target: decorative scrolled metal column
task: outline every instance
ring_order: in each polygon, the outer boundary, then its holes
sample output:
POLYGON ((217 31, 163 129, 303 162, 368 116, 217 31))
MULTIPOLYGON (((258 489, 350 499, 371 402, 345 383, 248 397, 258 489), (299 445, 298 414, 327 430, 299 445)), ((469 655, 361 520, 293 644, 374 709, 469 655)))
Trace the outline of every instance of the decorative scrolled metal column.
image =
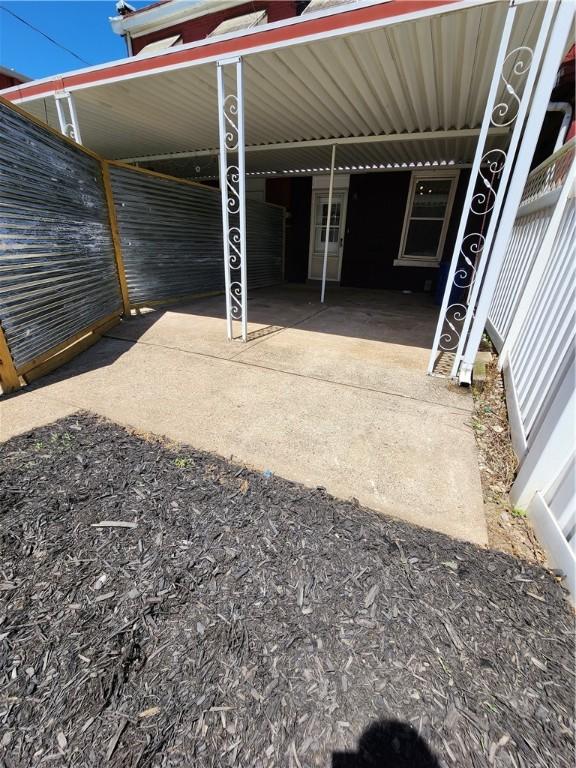
MULTIPOLYGON (((559 67, 570 38, 570 31, 573 27, 576 8, 572 0, 562 0, 555 4, 549 3, 534 51, 534 61, 519 109, 519 121, 527 114, 520 137, 519 124, 515 126, 510 151, 520 146, 497 227, 495 220, 490 221, 489 235, 493 244, 482 265, 482 273, 475 282, 471 295, 470 302, 475 309, 474 314, 469 313, 461 338, 457 354, 460 363, 459 378, 461 383, 471 383, 472 370, 486 324, 496 285, 523 193, 559 67), (530 110, 528 115, 528 101, 526 90, 530 97, 530 110), (553 25, 550 21, 554 10, 556 14, 553 25)), ((456 366, 451 374, 455 376, 458 371, 456 366)))
POLYGON ((82 143, 79 124, 74 100, 72 94, 65 90, 54 93, 54 97, 58 118, 61 133, 77 142, 78 144, 82 143))
POLYGON ((227 324, 227 333, 229 340, 234 338, 234 321, 241 322, 241 336, 243 341, 247 341, 247 283, 246 248, 245 167, 245 156, 242 59, 237 58, 218 62, 217 69, 219 128, 219 158, 221 191, 227 324), (225 78, 226 70, 232 70, 233 78, 225 78))
POLYGON ((535 49, 524 46, 509 48, 516 10, 515 6, 509 6, 502 34, 492 80, 453 253, 428 368, 430 374, 457 376, 465 340, 474 311, 475 302, 490 252, 501 209, 506 196, 507 184, 514 162, 542 53, 554 11, 554 4, 550 3, 546 8, 535 49), (507 149, 497 148, 487 149, 486 140, 490 126, 510 128, 511 136, 507 149), (445 354, 449 367, 441 370, 439 364, 445 354))

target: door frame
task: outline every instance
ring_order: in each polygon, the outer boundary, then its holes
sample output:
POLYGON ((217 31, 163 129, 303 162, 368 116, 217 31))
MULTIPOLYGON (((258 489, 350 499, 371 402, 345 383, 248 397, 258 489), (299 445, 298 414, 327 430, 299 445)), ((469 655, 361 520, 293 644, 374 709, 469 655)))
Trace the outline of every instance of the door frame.
MULTIPOLYGON (((346 223, 348 196, 348 184, 344 185, 334 186, 333 193, 333 200, 336 195, 342 195, 342 213, 340 225, 341 236, 340 238, 342 243, 339 247, 338 277, 335 279, 326 278, 326 282, 339 283, 341 279, 345 236, 346 234, 346 223)), ((315 230, 315 222, 316 200, 319 195, 328 196, 328 188, 323 186, 313 186, 311 198, 309 249, 307 279, 318 282, 321 278, 311 276, 312 257, 314 252, 315 230)))

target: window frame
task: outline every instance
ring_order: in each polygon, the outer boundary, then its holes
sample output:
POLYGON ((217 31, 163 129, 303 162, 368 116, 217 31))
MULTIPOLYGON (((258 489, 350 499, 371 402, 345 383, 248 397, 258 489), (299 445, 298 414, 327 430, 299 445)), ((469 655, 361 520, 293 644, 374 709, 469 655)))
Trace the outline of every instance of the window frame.
POLYGON ((459 177, 460 169, 453 170, 417 171, 412 171, 409 193, 406 207, 398 257, 394 261, 394 266, 403 266, 433 268, 438 268, 442 257, 459 177), (435 257, 426 257, 410 255, 405 253, 407 238, 410 224, 413 218, 424 221, 423 217, 413 217, 412 213, 417 185, 422 179, 445 180, 450 180, 451 184, 438 245, 435 257))

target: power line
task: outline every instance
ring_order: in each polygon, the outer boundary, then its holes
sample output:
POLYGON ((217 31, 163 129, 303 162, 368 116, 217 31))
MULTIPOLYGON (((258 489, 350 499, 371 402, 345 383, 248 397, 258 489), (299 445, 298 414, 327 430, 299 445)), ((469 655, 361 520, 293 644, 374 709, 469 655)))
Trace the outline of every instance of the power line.
POLYGON ((73 51, 63 45, 18 15, 10 9, 3 5, 0 5, 0 8, 24 24, 44 37, 52 43, 77 59, 84 64, 90 66, 90 62, 88 62, 73 51))

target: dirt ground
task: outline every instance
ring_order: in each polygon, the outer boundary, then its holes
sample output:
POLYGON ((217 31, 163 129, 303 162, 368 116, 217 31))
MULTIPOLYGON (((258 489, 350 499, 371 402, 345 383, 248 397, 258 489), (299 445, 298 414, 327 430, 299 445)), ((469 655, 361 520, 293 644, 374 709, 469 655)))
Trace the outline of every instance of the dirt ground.
POLYGON ((479 461, 490 547, 506 552, 529 561, 542 564, 546 563, 546 556, 538 541, 524 510, 512 509, 508 495, 515 477, 518 462, 512 447, 504 387, 498 364, 497 356, 493 353, 491 362, 487 365, 487 378, 482 388, 474 390, 474 410, 473 421, 480 457, 479 461))
POLYGON ((0 446, 0 766, 34 766, 199 766, 368 768, 573 767, 574 750, 574 618, 560 586, 544 568, 501 552, 487 550, 409 525, 265 473, 259 474, 185 446, 169 446, 85 414, 18 436, 0 446))

